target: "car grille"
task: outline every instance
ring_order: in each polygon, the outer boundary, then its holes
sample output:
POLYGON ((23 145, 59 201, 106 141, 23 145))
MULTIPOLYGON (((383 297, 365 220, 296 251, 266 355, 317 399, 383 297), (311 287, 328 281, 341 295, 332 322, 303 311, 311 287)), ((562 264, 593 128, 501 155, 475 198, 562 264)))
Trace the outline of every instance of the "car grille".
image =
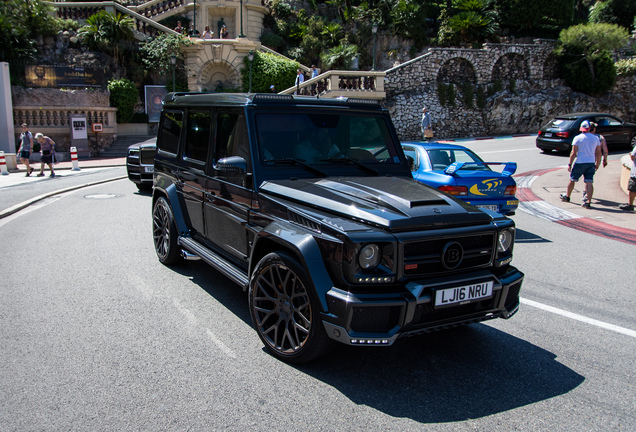
POLYGON ((498 303, 500 292, 497 292, 493 298, 478 302, 468 304, 449 307, 439 309, 435 309, 431 303, 420 304, 416 308, 412 324, 416 326, 429 324, 447 319, 455 319, 459 317, 490 310, 498 303))
POLYGON ((519 300, 519 296, 522 283, 522 280, 519 281, 509 286, 508 293, 505 304, 505 309, 510 310, 518 304, 519 300))
POLYGON ((153 165, 154 163, 154 158, 156 153, 156 149, 148 149, 142 148, 140 151, 141 156, 140 159, 140 163, 144 165, 153 165))
POLYGON ((386 333, 399 324, 401 310, 401 306, 373 306, 371 307, 354 307, 352 319, 350 326, 352 330, 357 332, 380 333, 386 333))
POLYGON ((404 276, 417 276, 447 273, 489 266, 494 258, 495 249, 494 234, 490 233, 456 238, 443 238, 409 242, 404 242, 404 276), (443 260, 444 249, 448 244, 453 242, 458 243, 463 250, 463 255, 460 263, 451 269, 444 265, 443 260))

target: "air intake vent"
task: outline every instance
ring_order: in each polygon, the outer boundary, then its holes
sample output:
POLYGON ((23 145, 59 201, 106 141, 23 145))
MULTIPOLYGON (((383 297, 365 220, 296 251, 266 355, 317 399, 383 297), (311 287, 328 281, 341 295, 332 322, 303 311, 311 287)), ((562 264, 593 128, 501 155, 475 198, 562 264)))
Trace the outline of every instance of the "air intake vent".
POLYGON ((292 211, 288 211, 289 220, 295 223, 303 226, 309 229, 318 233, 321 233, 321 226, 319 222, 314 221, 307 217, 292 211))

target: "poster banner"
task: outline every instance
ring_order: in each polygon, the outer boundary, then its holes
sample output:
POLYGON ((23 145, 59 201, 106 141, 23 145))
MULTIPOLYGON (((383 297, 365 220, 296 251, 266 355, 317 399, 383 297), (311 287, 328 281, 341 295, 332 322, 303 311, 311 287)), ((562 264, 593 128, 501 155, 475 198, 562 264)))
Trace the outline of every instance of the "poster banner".
POLYGON ((97 69, 36 65, 27 65, 25 68, 26 87, 102 87, 104 83, 103 71, 97 69))
POLYGON ((163 99, 167 93, 167 90, 165 86, 145 86, 145 101, 146 113, 148 116, 148 122, 159 122, 161 110, 163 105, 162 102, 163 99))
POLYGON ((71 118, 72 132, 72 139, 75 140, 88 139, 87 130, 87 121, 86 117, 79 117, 75 116, 71 118))

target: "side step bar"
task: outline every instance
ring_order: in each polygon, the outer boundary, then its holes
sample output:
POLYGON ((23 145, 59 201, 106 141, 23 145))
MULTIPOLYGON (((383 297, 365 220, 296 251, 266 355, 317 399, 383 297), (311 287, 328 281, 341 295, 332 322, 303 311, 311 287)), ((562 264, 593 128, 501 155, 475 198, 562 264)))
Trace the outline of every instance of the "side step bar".
MULTIPOLYGON (((248 288, 249 280, 246 274, 237 267, 190 237, 186 237, 180 236, 178 239, 179 244, 186 250, 199 257, 205 262, 226 276, 234 282, 238 284, 244 289, 248 288)), ((188 256, 186 259, 192 260, 192 256, 188 256)))

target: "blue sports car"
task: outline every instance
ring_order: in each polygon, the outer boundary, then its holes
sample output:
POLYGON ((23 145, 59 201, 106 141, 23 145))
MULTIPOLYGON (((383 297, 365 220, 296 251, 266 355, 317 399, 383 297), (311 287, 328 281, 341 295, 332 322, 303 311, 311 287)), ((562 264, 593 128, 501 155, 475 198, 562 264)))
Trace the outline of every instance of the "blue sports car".
POLYGON ((517 166, 515 162, 501 163, 485 162, 468 148, 458 145, 429 142, 402 142, 402 146, 406 156, 412 159, 412 176, 418 181, 443 191, 479 208, 488 209, 506 215, 514 215, 518 205, 518 200, 515 196, 517 187, 515 181, 512 176, 516 170, 517 166), (490 169, 494 165, 505 165, 501 172, 490 169))

